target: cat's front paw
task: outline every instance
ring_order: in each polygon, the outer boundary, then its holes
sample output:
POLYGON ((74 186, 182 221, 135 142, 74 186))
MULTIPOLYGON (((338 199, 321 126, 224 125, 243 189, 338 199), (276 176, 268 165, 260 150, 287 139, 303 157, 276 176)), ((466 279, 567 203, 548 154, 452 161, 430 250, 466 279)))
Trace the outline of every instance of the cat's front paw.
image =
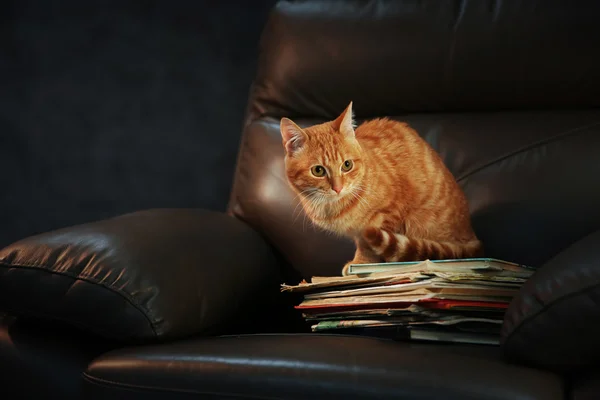
POLYGON ((354 263, 353 261, 348 261, 350 262, 346 263, 342 270, 342 276, 348 276, 348 273, 350 265, 354 263))

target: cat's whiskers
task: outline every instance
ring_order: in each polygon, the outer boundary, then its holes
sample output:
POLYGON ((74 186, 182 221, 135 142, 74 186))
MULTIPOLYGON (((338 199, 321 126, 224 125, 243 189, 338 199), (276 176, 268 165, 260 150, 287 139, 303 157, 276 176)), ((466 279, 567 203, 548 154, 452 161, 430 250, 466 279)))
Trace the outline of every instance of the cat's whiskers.
POLYGON ((318 190, 313 188, 309 188, 299 192, 294 198, 293 201, 297 200, 298 198, 298 202, 292 214, 293 218, 292 224, 293 223, 295 223, 297 218, 299 217, 303 210, 301 207, 299 211, 298 210, 298 209, 302 204, 302 200, 301 195, 304 199, 309 200, 317 191, 318 190), (299 212, 296 215, 297 210, 299 212))
POLYGON ((353 197, 357 199, 358 199, 359 203, 363 206, 368 210, 370 205, 369 204, 368 200, 361 195, 364 193, 365 189, 364 185, 360 184, 356 184, 352 189, 350 192, 353 197))
MULTIPOLYGON (((307 201, 306 206, 309 212, 305 213, 303 220, 303 232, 305 229, 305 225, 306 219, 309 213, 315 215, 320 215, 324 204, 327 202, 327 198, 317 189, 310 193, 312 194, 306 197, 307 201)), ((316 226, 313 220, 309 218, 309 222, 314 226, 316 226)))
MULTIPOLYGON (((310 214, 316 214, 320 203, 322 200, 322 195, 318 191, 314 191, 311 195, 307 202, 307 207, 309 212, 305 213, 303 219, 303 231, 305 231, 305 226, 307 218, 310 214)), ((313 220, 310 218, 308 218, 309 224, 315 225, 313 220)))

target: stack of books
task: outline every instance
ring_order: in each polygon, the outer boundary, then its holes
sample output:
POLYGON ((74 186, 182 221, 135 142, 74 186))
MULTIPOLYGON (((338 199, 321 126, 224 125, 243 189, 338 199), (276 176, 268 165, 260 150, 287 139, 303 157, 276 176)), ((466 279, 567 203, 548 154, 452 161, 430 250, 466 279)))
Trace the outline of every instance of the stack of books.
POLYGON ((501 260, 486 258, 394 263, 362 264, 350 265, 348 276, 330 277, 313 277, 310 282, 303 281, 297 285, 282 285, 281 291, 303 293, 303 301, 296 307, 310 324, 313 332, 353 334, 401 339, 472 343, 498 345, 504 314, 510 302, 521 286, 534 272, 533 268, 501 260))

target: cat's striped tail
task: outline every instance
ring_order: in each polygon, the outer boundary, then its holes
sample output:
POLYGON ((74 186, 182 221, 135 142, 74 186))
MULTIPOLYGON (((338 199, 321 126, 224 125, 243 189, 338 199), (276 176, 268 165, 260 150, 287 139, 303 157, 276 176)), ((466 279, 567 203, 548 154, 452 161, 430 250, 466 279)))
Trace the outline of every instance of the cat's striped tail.
POLYGON ((440 242, 418 238, 410 238, 404 235, 376 228, 369 228, 364 231, 363 236, 372 251, 386 262, 419 261, 427 259, 433 260, 448 259, 470 258, 483 257, 483 247, 480 241, 476 239, 465 243, 449 242, 440 242))

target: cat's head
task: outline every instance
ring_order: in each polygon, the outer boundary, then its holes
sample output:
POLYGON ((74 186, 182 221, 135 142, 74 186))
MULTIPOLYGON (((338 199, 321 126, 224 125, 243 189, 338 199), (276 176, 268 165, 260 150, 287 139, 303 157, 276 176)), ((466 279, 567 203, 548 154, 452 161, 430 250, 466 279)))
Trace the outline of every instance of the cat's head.
POLYGON ((340 116, 332 121, 308 127, 303 129, 288 118, 282 118, 280 125, 283 145, 285 149, 285 167, 288 181, 295 190, 308 200, 313 200, 318 203, 329 202, 334 202, 358 192, 361 188, 361 182, 364 175, 364 167, 361 147, 355 137, 352 102, 348 106, 340 116))

